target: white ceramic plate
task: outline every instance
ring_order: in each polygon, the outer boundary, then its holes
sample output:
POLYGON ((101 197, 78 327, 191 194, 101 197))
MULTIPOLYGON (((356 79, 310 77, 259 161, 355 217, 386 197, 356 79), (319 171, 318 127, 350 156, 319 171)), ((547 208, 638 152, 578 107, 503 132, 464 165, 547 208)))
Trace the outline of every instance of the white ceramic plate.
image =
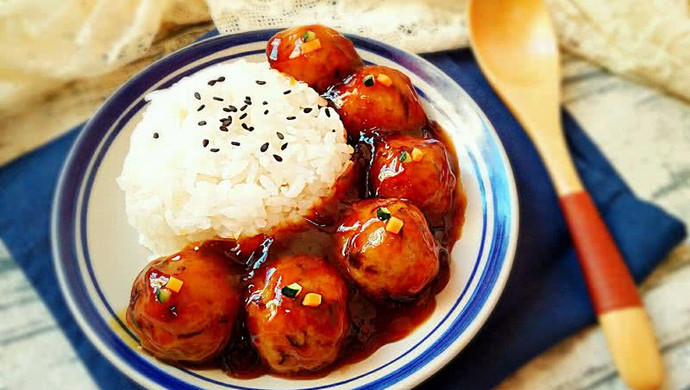
POLYGON ((163 388, 300 389, 409 388, 423 381, 452 359, 475 335, 495 305, 509 275, 517 238, 518 215, 517 198, 512 172, 498 137, 479 108, 453 80, 422 58, 368 39, 351 37, 364 61, 398 68, 410 77, 423 100, 429 116, 440 123, 455 144, 468 204, 462 238, 455 244, 450 257, 450 282, 438 296, 436 308, 429 319, 404 339, 384 346, 364 361, 340 368, 321 379, 290 380, 269 376, 246 380, 232 379, 219 370, 191 370, 161 363, 140 350, 133 335, 118 316, 127 306, 132 282, 150 255, 137 241, 136 233, 126 222, 123 194, 115 183, 129 146, 129 137, 146 104, 143 98, 149 91, 167 87, 184 76, 216 63, 244 58, 251 61, 265 61, 264 44, 277 31, 260 31, 207 39, 177 52, 150 66, 125 84, 108 100, 83 130, 70 153, 58 184, 52 221, 54 259, 62 290, 73 313, 86 335, 113 364, 142 385, 151 388, 163 388))

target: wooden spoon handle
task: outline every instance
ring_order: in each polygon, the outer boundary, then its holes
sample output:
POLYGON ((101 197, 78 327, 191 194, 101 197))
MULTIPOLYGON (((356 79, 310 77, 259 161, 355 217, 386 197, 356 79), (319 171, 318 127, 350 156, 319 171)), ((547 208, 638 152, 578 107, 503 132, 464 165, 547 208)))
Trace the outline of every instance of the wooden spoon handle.
POLYGON ((641 301, 634 282, 620 253, 589 194, 584 190, 563 196, 559 199, 585 278, 595 311, 600 314, 613 310, 633 306, 641 306, 641 301))
POLYGON ((592 301, 614 360, 622 378, 631 388, 643 390, 659 388, 663 381, 663 365, 652 327, 646 314, 634 282, 613 239, 588 193, 584 190, 562 196, 559 201, 567 222, 592 301))

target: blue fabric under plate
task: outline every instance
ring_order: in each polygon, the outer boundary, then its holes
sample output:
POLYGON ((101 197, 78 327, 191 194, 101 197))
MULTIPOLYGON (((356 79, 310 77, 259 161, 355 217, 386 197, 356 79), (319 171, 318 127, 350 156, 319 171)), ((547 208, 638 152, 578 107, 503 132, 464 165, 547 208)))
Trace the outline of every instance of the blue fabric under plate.
MULTIPOLYGON (((559 207, 545 170, 533 146, 515 120, 488 85, 469 51, 461 50, 424 56, 456 80, 479 104, 495 127, 505 147, 514 171, 520 199, 520 237, 513 270, 505 291, 495 311, 480 333, 458 357, 421 387, 432 389, 485 389, 495 385, 531 358, 565 337, 591 323, 595 319, 559 207)), ((138 387, 100 355, 84 336, 72 317, 58 288, 50 250, 49 221, 53 194, 60 169, 80 127, 68 134, 0 169, 0 236, 41 296, 74 347, 97 384, 104 389, 121 389, 138 387)), ((568 114, 564 112, 564 126, 577 166, 637 281, 642 280, 685 236, 685 226, 655 206, 637 199, 600 152, 568 114)))

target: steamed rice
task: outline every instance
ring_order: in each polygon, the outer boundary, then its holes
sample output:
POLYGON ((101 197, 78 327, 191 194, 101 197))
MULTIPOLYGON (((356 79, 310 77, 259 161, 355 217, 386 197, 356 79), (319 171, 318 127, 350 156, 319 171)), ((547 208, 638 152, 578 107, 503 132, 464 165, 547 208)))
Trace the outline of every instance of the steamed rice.
POLYGON ((346 142, 346 133, 336 111, 322 106, 324 100, 309 87, 269 68, 267 64, 237 61, 212 66, 181 80, 169 88, 153 92, 146 97, 149 103, 131 137, 129 150, 118 183, 124 191, 128 221, 139 233, 140 242, 157 255, 168 254, 179 250, 188 243, 216 237, 237 238, 271 231, 286 224, 299 222, 320 200, 331 193, 334 182, 348 167, 353 150, 346 142))

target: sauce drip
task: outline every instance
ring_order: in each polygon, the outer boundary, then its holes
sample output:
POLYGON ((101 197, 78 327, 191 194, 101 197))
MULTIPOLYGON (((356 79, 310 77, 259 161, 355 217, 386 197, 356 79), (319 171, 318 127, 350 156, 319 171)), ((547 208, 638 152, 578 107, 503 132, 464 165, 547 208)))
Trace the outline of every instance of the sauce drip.
MULTIPOLYGON (((431 286, 414 301, 403 303, 373 303, 353 285, 349 285, 349 312, 351 320, 350 330, 336 362, 323 370, 316 372, 282 375, 303 378, 319 378, 340 367, 364 360, 383 345, 402 339, 429 318, 436 306, 435 295, 445 287, 449 279, 449 254, 455 242, 459 239, 464 219, 466 200, 462 190, 456 154, 453 145, 439 126, 432 122, 419 133, 414 135, 437 139, 444 143, 448 151, 453 171, 458 183, 452 208, 445 217, 442 225, 429 227, 440 248, 439 256, 441 265, 439 274, 431 286)), ((354 163, 354 184, 346 189, 340 201, 331 203, 308 218, 309 222, 305 228, 281 234, 277 237, 258 236, 240 245, 228 245, 224 250, 229 257, 246 259, 244 263, 237 263, 245 272, 244 282, 246 289, 254 271, 264 263, 278 257, 300 254, 318 255, 335 265, 332 235, 337 227, 338 216, 344 212, 352 202, 368 198, 370 193, 367 168, 372 157, 373 143, 371 139, 363 139, 355 145, 354 163)), ((238 315, 232 341, 211 366, 219 366, 231 377, 246 379, 258 377, 270 373, 253 346, 245 322, 243 311, 238 315)))

